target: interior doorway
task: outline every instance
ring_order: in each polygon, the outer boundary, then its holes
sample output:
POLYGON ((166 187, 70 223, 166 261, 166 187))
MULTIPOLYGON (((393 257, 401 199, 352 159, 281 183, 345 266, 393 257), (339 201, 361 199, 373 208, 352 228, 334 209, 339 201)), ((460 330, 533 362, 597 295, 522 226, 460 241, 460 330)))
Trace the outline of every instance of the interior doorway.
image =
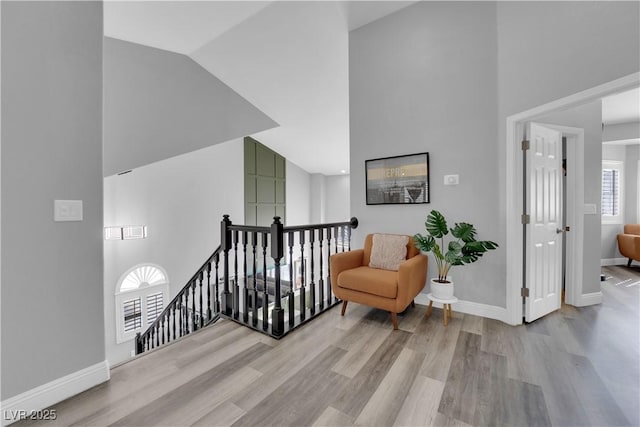
MULTIPOLYGON (((508 323, 515 325, 523 323, 523 300, 521 294, 524 271, 524 240, 522 231, 523 181, 521 150, 521 139, 526 123, 547 115, 598 100, 606 96, 640 86, 640 72, 616 80, 540 106, 508 117, 507 122, 506 148, 507 224, 507 282, 506 286, 508 323)), ((579 286, 567 287, 567 302, 572 301, 574 305, 586 305, 599 302, 595 300, 585 300, 581 294, 581 289, 577 289, 584 279, 578 277, 582 270, 575 266, 570 273, 574 274, 573 283, 579 286)), ((582 191, 584 195, 584 182, 571 182, 567 179, 567 188, 573 188, 573 199, 567 201, 567 208, 573 206, 577 221, 584 220, 585 209, 584 200, 580 201, 577 189, 582 185, 582 191)), ((584 233, 576 228, 570 239, 577 252, 583 247, 584 233)), ((581 162, 576 157, 574 165, 584 165, 584 158, 581 162)), ((573 257, 580 260, 578 264, 582 262, 582 257, 573 257)), ((568 152, 566 157, 570 159, 572 155, 568 152)), ((568 138, 567 150, 571 145, 568 138)))
POLYGON ((523 224, 524 255, 523 259, 524 283, 529 295, 524 300, 524 316, 527 323, 561 308, 563 289, 567 290, 567 303, 577 305, 574 296, 582 294, 582 245, 583 227, 581 208, 584 198, 584 129, 544 123, 528 122, 526 126, 528 145, 523 151, 524 210, 528 219, 523 224))

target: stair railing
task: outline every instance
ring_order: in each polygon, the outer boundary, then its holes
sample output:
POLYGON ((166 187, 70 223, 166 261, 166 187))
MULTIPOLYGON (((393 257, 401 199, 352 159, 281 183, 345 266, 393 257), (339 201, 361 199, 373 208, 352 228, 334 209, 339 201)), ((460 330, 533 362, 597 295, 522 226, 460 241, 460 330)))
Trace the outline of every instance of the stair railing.
POLYGON ((218 319, 220 310, 219 287, 219 265, 221 250, 220 245, 197 271, 187 283, 143 333, 136 334, 135 343, 135 353, 139 354, 168 343, 191 333, 218 319))
POLYGON ((344 222, 284 227, 277 215, 270 227, 260 227, 233 224, 228 215, 224 215, 221 225, 221 252, 225 274, 223 280, 221 316, 225 317, 278 338, 317 316, 333 306, 338 302, 331 290, 329 259, 332 253, 350 250, 351 230, 358 226, 357 218, 344 222), (232 284, 228 279, 229 274, 236 278, 232 284))
POLYGON ((144 332, 135 336, 135 353, 139 354, 176 340, 224 317, 279 339, 295 328, 313 319, 339 302, 331 290, 329 257, 334 253, 350 250, 351 230, 358 226, 358 219, 353 217, 350 221, 285 227, 277 215, 270 227, 234 225, 228 215, 224 215, 221 224, 221 244, 144 332))

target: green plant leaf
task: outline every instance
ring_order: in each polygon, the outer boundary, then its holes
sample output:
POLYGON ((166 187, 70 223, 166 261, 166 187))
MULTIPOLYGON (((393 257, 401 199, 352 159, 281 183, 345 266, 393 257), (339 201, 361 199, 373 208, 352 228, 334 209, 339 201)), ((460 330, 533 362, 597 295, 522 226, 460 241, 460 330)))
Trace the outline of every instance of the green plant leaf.
POLYGON ((414 243, 418 249, 425 252, 429 252, 433 250, 433 246, 436 244, 435 239, 431 236, 424 236, 420 234, 416 234, 414 237, 414 243))
POLYGON ((464 242, 471 242, 475 241, 476 231, 475 227, 473 225, 466 223, 456 223, 454 227, 451 230, 453 236, 460 239, 464 242))
POLYGON ((433 209, 428 216, 425 225, 426 229, 430 235, 436 238, 441 238, 448 234, 448 227, 445 219, 443 215, 439 212, 433 209))

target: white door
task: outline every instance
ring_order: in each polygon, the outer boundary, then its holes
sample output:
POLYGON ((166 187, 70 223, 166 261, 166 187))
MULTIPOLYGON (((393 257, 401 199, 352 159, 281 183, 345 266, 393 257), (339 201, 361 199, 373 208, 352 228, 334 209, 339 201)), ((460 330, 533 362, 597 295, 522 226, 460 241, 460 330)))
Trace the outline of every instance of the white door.
POLYGON ((530 322, 560 308, 561 304, 562 276, 562 176, 562 136, 560 132, 536 123, 529 123, 527 127, 527 138, 530 143, 530 149, 525 151, 526 212, 529 216, 529 222, 525 227, 525 248, 526 254, 525 277, 529 295, 525 300, 525 321, 530 322))

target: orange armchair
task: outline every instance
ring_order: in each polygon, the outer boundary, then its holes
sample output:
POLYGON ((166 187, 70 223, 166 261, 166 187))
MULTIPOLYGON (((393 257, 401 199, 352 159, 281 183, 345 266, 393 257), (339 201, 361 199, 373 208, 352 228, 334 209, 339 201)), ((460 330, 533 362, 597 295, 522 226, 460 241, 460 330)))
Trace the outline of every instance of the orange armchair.
POLYGON ((617 234, 618 247, 621 254, 628 259, 627 267, 630 267, 632 260, 640 261, 640 224, 626 224, 624 227, 624 234, 617 234))
POLYGON ((373 243, 373 234, 366 236, 364 248, 335 254, 330 257, 330 272, 332 289, 337 298, 343 300, 342 313, 343 316, 349 301, 385 310, 390 312, 394 330, 398 328, 397 313, 404 311, 425 286, 427 271, 427 256, 421 253, 415 246, 412 237, 408 236, 408 241, 406 249, 406 260, 400 263, 397 271, 369 267, 373 243))

